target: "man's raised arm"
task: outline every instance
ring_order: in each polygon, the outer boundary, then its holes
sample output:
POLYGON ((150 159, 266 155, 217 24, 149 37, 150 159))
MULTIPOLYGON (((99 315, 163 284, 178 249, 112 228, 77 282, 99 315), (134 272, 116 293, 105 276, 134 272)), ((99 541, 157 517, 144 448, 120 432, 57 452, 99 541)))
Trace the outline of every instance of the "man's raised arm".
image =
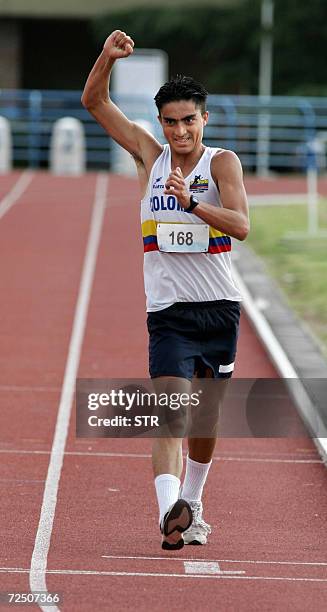
POLYGON ((135 157, 143 161, 152 151, 161 149, 159 144, 151 134, 135 123, 129 120, 112 101, 109 96, 109 85, 112 68, 117 59, 126 58, 133 53, 134 41, 124 32, 116 30, 106 40, 102 51, 88 77, 81 100, 83 105, 114 140, 135 157))

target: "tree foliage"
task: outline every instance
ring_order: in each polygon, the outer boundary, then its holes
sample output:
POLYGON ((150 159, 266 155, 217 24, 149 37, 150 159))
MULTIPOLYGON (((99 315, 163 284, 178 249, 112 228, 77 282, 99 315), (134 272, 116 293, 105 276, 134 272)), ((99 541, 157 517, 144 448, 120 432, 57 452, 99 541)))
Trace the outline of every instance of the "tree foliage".
POLYGON ((275 0, 274 56, 274 71, 275 93, 288 94, 327 95, 327 75, 325 58, 327 45, 327 0, 275 0))
MULTIPOLYGON (((139 47, 164 49, 168 53, 170 74, 182 73, 193 76, 204 83, 211 93, 258 94, 259 49, 261 32, 260 21, 261 0, 245 0, 237 7, 192 6, 188 7, 135 8, 118 12, 96 19, 93 24, 95 37, 100 45, 112 30, 121 29, 128 32, 139 47)), ((325 62, 325 51, 327 44, 327 0, 275 0, 273 94, 327 94, 325 62)))

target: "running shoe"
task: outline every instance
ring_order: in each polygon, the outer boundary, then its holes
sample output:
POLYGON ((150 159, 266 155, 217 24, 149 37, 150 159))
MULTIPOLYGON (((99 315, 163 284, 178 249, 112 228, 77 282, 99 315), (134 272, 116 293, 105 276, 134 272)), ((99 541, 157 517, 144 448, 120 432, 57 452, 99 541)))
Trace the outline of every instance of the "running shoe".
POLYGON ((160 526, 161 534, 162 532, 162 548, 165 550, 180 550, 184 545, 183 534, 191 525, 193 518, 192 510, 188 502, 182 499, 178 499, 169 509, 165 515, 160 526))
POLYGON ((187 531, 185 531, 183 535, 184 543, 190 545, 205 545, 207 542, 207 536, 211 533, 211 529, 210 525, 205 522, 202 517, 203 506, 201 501, 189 501, 189 504, 192 510, 193 516, 192 524, 187 531))

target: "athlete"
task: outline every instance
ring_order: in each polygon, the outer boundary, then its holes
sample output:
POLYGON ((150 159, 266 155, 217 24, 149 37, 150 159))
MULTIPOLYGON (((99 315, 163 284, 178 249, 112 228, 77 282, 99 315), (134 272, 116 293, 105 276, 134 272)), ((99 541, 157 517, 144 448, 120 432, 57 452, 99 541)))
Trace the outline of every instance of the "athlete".
MULTIPOLYGON (((171 383, 181 391, 190 392, 193 377, 224 379, 231 377, 234 366, 240 311, 241 296, 233 281, 231 273, 231 237, 244 241, 249 231, 248 207, 240 161, 233 151, 206 147, 202 141, 204 128, 208 121, 205 88, 190 77, 178 76, 162 86, 155 97, 160 122, 167 144, 163 146, 144 128, 128 119, 109 97, 109 81, 114 62, 133 54, 134 42, 124 31, 116 30, 110 34, 87 80, 81 102, 113 139, 133 156, 136 164, 142 196, 141 215, 144 250, 144 277, 148 318, 150 375, 157 387, 171 383)), ((182 459, 182 436, 157 438, 154 442, 152 456, 163 549, 181 549, 184 544, 206 544, 211 528, 203 519, 202 493, 211 463, 217 437, 189 437, 184 483, 181 487, 182 459)))

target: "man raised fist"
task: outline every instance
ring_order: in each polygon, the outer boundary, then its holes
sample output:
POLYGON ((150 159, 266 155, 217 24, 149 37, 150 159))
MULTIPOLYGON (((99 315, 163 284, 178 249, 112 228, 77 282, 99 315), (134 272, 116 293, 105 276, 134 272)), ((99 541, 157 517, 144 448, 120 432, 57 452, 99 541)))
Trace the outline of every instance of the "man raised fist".
POLYGON ((114 59, 114 60, 127 57, 133 53, 134 41, 126 33, 119 30, 114 30, 106 40, 103 48, 108 58, 114 59))

